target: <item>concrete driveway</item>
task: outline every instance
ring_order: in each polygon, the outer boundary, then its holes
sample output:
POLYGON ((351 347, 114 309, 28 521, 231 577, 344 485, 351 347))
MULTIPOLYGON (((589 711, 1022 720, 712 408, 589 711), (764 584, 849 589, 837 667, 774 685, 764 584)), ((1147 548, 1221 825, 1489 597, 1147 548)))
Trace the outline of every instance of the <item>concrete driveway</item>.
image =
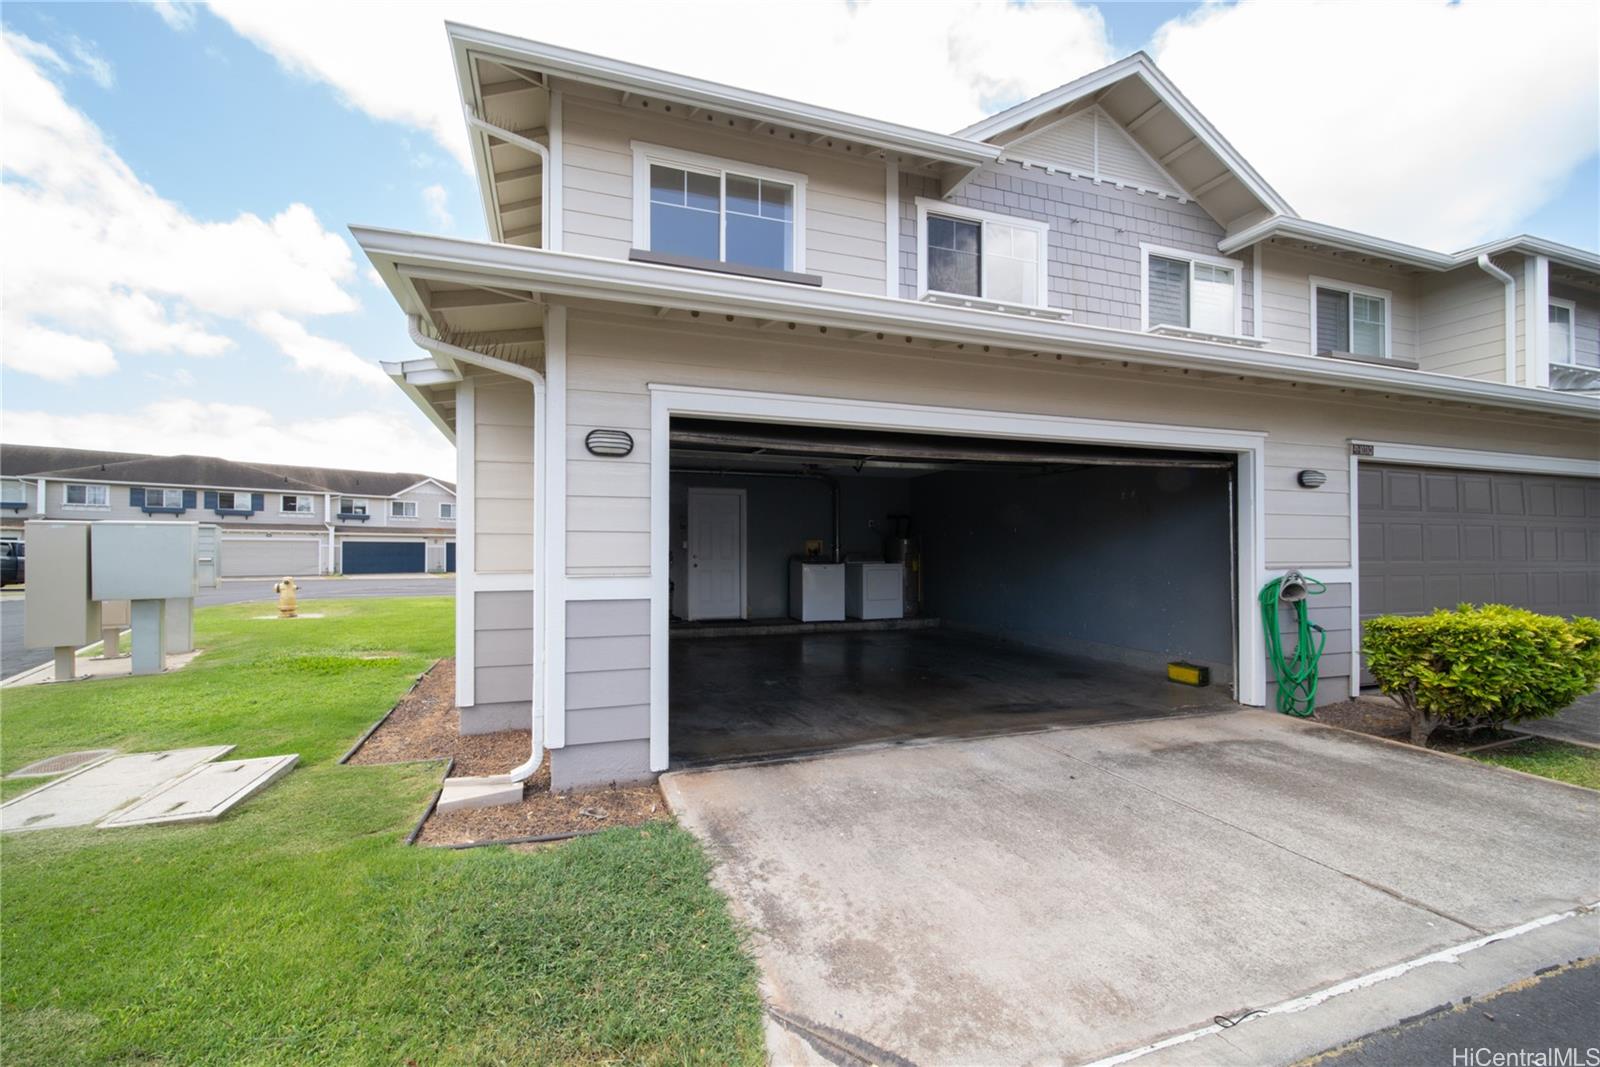
POLYGON ((823 1046, 841 1063, 854 1042, 864 1062, 1079 1064, 1182 1034, 1155 1062, 1274 1062, 1305 1055, 1472 991, 1474 981, 1491 990, 1545 963, 1600 951, 1595 914, 1559 917, 1600 897, 1600 794, 1259 712, 1244 710, 1190 718, 852 751, 802 762, 667 774, 661 781, 672 809, 707 845, 717 864, 716 879, 750 929, 772 1015, 792 1025, 769 1028, 775 1062, 814 1061, 823 1046), (1301 1013, 1282 1002, 1533 921, 1548 921, 1470 956, 1408 969, 1301 1013), (1277 1005, 1269 1015, 1220 1033, 1212 1019, 1277 1005))

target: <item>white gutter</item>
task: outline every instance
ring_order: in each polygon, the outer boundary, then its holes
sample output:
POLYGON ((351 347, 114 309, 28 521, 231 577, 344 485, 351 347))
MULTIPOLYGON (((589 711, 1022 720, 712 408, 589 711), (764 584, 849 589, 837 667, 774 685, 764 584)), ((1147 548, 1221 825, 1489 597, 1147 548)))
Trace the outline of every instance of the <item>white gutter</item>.
POLYGON ((1515 333, 1515 280, 1512 275, 1495 265, 1491 260, 1488 253, 1480 253, 1477 258, 1477 265, 1492 277, 1501 282, 1504 287, 1505 347, 1505 380, 1508 385, 1515 385, 1516 356, 1515 333))
MULTIPOLYGON (((536 772, 544 758, 543 693, 545 674, 544 642, 547 634, 547 582, 542 560, 546 538, 544 525, 545 495, 544 449, 539 444, 545 428, 546 384, 543 375, 532 369, 433 338, 423 331, 420 316, 412 314, 407 317, 410 340, 419 348, 455 361, 527 381, 532 386, 534 403, 533 464, 534 478, 534 522, 536 549, 533 565, 534 612, 533 685, 531 704, 531 750, 529 760, 504 775, 487 776, 477 780, 487 782, 524 782, 536 772)), ((463 429, 457 426, 458 437, 463 429)))
POLYGON ((47 483, 45 478, 38 478, 36 484, 36 514, 42 517, 46 515, 47 511, 47 483))
MULTIPOLYGON (((469 106, 465 110, 467 125, 471 128, 535 154, 541 160, 541 243, 548 246, 550 233, 551 156, 547 148, 536 141, 493 124, 477 116, 469 106)), ((496 216, 492 221, 496 235, 504 239, 499 215, 498 193, 496 193, 496 216)), ((492 186, 494 178, 492 171, 488 176, 492 186)))

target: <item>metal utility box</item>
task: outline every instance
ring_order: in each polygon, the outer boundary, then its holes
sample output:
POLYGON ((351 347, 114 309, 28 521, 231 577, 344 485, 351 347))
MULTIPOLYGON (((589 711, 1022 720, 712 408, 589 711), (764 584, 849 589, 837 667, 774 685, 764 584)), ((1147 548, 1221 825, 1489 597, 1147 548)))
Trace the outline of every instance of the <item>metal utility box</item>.
POLYGON ((100 606, 91 599, 91 523, 74 521, 29 520, 25 525, 29 569, 25 595, 24 644, 29 648, 78 648, 100 638, 100 606))
POLYGON ((852 562, 846 565, 846 613, 849 618, 866 620, 897 619, 904 617, 904 567, 902 563, 852 562))
POLYGON ((196 572, 198 587, 203 588, 216 588, 221 568, 221 544, 220 527, 215 524, 202 524, 198 526, 197 559, 196 572))
POLYGON ((107 521, 96 523, 92 540, 93 594, 96 600, 145 600, 195 597, 197 589, 198 524, 190 522, 107 521))

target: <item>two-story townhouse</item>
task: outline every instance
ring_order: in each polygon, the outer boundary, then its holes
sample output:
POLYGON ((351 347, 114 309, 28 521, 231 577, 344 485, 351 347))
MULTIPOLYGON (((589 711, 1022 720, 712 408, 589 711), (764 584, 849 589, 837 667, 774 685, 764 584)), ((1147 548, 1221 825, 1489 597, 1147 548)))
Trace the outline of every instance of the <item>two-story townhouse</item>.
POLYGON ((218 567, 221 577, 253 577, 444 572, 455 569, 455 497, 452 485, 417 474, 252 464, 194 455, 160 456, 0 444, 0 481, 7 503, 0 517, 0 537, 21 538, 26 518, 157 521, 166 519, 216 524, 220 543, 218 567))
POLYGON ((1600 374, 1600 255, 1525 237, 1448 255, 1304 221, 1142 53, 948 136, 466 27, 448 26, 491 240, 478 242, 357 226, 353 232, 408 319, 419 355, 386 368, 457 448, 461 539, 457 607, 457 698, 466 732, 533 726, 531 769, 547 751, 556 788, 649 775, 678 762, 759 755, 1077 715, 1139 689, 1150 707, 1185 699, 1145 682, 1175 658, 1209 667, 1215 687, 1246 705, 1274 702, 1265 631, 1290 619, 1257 611, 1267 580, 1295 568, 1325 583, 1310 612, 1326 633, 1318 700, 1358 692, 1361 617, 1495 599, 1571 614, 1600 612, 1600 400, 1582 393, 1600 374), (810 640, 777 620, 831 617, 839 561, 854 615, 871 599, 914 616, 810 640), (772 634, 727 646, 690 637, 706 632, 772 634), (969 716, 941 721, 953 692, 969 716))

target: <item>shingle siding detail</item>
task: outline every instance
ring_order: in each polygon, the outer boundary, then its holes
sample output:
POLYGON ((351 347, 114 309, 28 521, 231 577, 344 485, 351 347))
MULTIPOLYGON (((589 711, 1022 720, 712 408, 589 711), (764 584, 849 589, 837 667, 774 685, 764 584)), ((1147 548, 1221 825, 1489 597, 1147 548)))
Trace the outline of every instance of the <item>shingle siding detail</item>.
MULTIPOLYGON (((1049 226, 1049 306, 1071 310, 1075 323, 1140 330, 1140 244, 1147 243, 1215 256, 1224 230, 1195 203, 1140 193, 1107 183, 1001 162, 986 166, 948 202, 967 207, 1046 222, 1049 226)), ((939 199, 938 181, 904 174, 901 181, 901 295, 909 300, 916 297, 918 255, 915 200, 919 197, 939 199)), ((1254 286, 1251 262, 1247 256, 1242 261, 1242 334, 1252 333, 1254 286)))

